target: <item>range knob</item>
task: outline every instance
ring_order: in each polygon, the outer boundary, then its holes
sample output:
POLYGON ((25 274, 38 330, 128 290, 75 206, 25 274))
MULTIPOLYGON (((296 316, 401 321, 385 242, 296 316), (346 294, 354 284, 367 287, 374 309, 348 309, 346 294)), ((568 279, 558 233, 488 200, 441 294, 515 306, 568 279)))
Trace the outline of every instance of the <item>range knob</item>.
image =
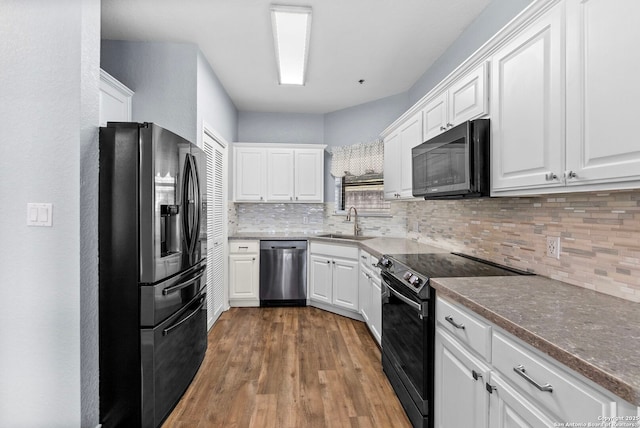
POLYGON ((422 283, 422 281, 418 276, 414 275, 412 275, 409 279, 409 284, 410 284, 416 288, 419 288, 422 283))
POLYGON ((392 261, 385 257, 383 257, 379 260, 379 264, 382 268, 387 269, 389 269, 392 265, 393 264, 392 261))

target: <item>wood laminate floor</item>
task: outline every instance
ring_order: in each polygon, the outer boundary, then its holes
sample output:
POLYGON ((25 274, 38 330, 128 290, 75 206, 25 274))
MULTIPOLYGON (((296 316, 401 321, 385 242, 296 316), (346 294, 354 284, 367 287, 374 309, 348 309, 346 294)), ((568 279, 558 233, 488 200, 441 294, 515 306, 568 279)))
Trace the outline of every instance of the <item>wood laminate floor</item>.
POLYGON ((310 307, 290 308, 233 308, 223 313, 209 333, 207 354, 193 382, 162 427, 170 427, 257 427, 261 428, 342 427, 411 427, 410 423, 381 368, 380 352, 364 323, 310 307))

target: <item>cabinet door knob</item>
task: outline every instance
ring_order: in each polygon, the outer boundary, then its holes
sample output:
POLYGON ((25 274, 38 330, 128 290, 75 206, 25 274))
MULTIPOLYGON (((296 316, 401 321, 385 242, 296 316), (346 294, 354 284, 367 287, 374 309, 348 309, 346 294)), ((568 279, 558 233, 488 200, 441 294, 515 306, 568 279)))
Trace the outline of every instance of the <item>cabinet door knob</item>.
POLYGON ((298 200, 298 196, 297 197, 296 195, 295 200, 298 200))
POLYGON ((482 374, 479 373, 474 370, 472 370, 472 377, 477 381, 478 379, 483 377, 482 374))
POLYGON ((260 196, 260 200, 263 200, 263 198, 264 197, 260 196))
POLYGON ((558 180, 558 176, 555 173, 551 172, 549 172, 545 175, 545 179, 548 181, 558 180))
POLYGON ((447 123, 447 128, 450 128, 454 126, 452 123, 447 123))
POLYGON ((443 131, 445 131, 447 128, 444 126, 440 126, 440 130, 443 131))
POLYGON ((290 200, 293 200, 293 198, 294 197, 290 196, 290 200))
POLYGON ((577 173, 576 173, 573 171, 566 171, 565 174, 565 178, 569 179, 573 179, 578 177, 577 173))
POLYGON ((331 263, 328 259, 327 262, 327 264, 330 264, 331 263))

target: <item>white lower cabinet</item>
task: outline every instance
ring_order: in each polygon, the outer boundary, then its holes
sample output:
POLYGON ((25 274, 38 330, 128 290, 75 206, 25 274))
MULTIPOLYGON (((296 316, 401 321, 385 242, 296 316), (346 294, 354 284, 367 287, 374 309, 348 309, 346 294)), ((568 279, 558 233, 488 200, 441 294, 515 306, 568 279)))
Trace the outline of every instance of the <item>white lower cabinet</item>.
POLYGON ((327 310, 350 316, 352 312, 357 314, 359 310, 358 293, 359 282, 358 255, 358 248, 354 246, 340 245, 334 245, 317 242, 310 242, 310 267, 309 278, 310 282, 309 303, 327 310))
POLYGON ((631 405, 587 379, 463 307, 438 297, 436 307, 435 380, 435 423, 437 428, 456 428, 460 427, 479 428, 553 427, 562 426, 600 426, 603 419, 630 414, 631 405))
POLYGON ((382 307, 381 284, 381 277, 374 275, 372 278, 372 285, 371 294, 372 300, 369 326, 373 334, 379 345, 381 345, 382 329, 382 307))
POLYGON ((255 306, 259 306, 259 241, 232 241, 229 246, 229 303, 232 307, 255 306))
POLYGON ((493 391, 490 395, 489 411, 491 428, 545 428, 559 426, 563 425, 556 424, 529 400, 520 394, 498 375, 494 375, 491 379, 491 387, 493 391))
POLYGON ((363 269, 361 264, 359 282, 359 304, 360 312, 366 323, 369 324, 370 322, 371 300, 371 274, 367 270, 363 269))
POLYGON ((381 279, 377 268, 373 266, 377 263, 377 259, 365 251, 361 249, 360 254, 359 301, 360 313, 378 344, 381 345, 381 325, 382 317, 381 294, 381 279))
POLYGON ((436 391, 435 408, 435 428, 458 427, 467 427, 488 428, 488 415, 489 395, 485 388, 485 381, 488 377, 489 370, 488 365, 477 358, 443 329, 439 328, 436 334, 435 353, 435 387, 436 391))

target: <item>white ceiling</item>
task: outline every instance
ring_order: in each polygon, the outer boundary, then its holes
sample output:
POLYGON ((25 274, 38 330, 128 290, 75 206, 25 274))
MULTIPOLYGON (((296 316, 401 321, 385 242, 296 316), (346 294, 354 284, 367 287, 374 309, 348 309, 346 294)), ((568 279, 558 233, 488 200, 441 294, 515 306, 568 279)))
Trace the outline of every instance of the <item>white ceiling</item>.
POLYGON ((115 40, 192 42, 198 45, 238 109, 244 111, 326 113, 407 91, 486 6, 491 0, 203 0, 102 0, 102 38, 115 40), (272 3, 311 6, 313 11, 307 80, 305 87, 278 86, 269 8, 272 3), (359 84, 358 79, 365 79, 364 84, 359 84))

